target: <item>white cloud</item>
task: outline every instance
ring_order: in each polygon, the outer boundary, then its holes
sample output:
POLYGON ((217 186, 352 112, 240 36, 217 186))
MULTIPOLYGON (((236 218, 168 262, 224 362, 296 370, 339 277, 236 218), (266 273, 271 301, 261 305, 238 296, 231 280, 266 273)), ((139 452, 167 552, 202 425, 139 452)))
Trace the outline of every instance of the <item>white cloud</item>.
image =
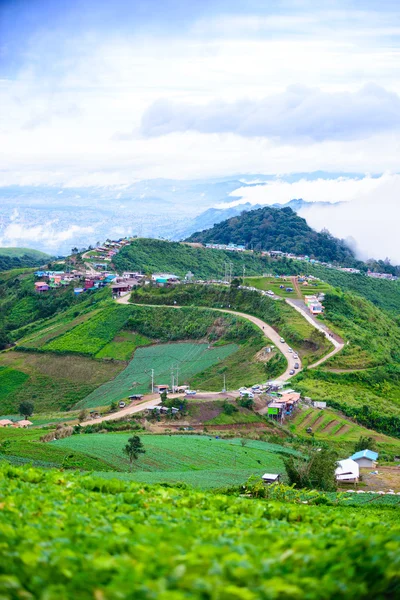
POLYGON ((23 246, 27 243, 30 244, 31 242, 40 243, 42 247, 55 249, 65 242, 74 238, 78 235, 82 235, 89 234, 94 232, 94 228, 90 226, 81 226, 73 225, 66 229, 61 230, 54 224, 50 222, 34 226, 28 226, 21 223, 11 222, 2 232, 2 236, 0 239, 0 246, 23 246))
POLYGON ((356 241, 356 248, 360 258, 365 259, 372 257, 383 259, 390 256, 393 264, 400 264, 400 247, 398 243, 398 224, 400 220, 400 174, 385 174, 377 178, 367 177, 360 179, 343 178, 327 180, 319 179, 314 181, 304 180, 293 183, 278 181, 248 188, 239 188, 231 193, 232 198, 237 198, 229 206, 245 203, 270 205, 276 203, 285 203, 295 198, 311 202, 311 206, 300 210, 299 214, 306 219, 309 225, 317 230, 328 228, 331 233, 340 238, 351 238, 356 241), (333 206, 321 207, 315 202, 334 202, 333 206))

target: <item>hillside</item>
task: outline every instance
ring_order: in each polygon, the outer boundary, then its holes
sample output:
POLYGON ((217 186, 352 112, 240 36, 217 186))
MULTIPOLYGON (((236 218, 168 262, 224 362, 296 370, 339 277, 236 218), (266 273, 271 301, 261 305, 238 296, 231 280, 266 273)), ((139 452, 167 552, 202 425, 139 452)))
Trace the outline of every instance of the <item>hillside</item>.
POLYGON ((14 269, 26 268, 39 266, 49 261, 51 257, 49 255, 34 249, 14 247, 0 247, 0 271, 4 271, 14 269))
POLYGON ((140 238, 135 240, 128 246, 123 247, 112 261, 119 272, 127 270, 136 270, 144 273, 163 272, 171 272, 183 278, 189 270, 199 279, 224 279, 225 263, 232 262, 233 275, 243 275, 243 266, 249 275, 262 273, 269 268, 270 261, 266 258, 250 253, 234 253, 227 251, 207 249, 176 242, 170 242, 154 239, 140 238))
POLYGON ((279 250, 300 255, 308 255, 313 258, 326 262, 337 262, 343 264, 354 264, 356 260, 353 252, 346 246, 344 242, 333 237, 327 232, 318 233, 309 227, 305 219, 301 218, 290 208, 279 209, 270 207, 265 207, 259 209, 246 212, 222 222, 207 230, 195 233, 189 237, 187 241, 194 242, 227 244, 231 243, 240 244, 245 244, 247 248, 258 250, 279 250))

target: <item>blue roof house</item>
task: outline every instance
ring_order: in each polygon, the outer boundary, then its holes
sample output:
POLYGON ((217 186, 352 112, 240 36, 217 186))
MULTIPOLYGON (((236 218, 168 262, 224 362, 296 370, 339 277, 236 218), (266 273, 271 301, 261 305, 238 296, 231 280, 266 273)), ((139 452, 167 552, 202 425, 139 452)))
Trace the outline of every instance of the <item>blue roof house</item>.
POLYGON ((358 463, 359 467, 372 468, 376 466, 376 462, 378 458, 378 453, 367 449, 362 451, 357 452, 350 457, 353 460, 358 463))

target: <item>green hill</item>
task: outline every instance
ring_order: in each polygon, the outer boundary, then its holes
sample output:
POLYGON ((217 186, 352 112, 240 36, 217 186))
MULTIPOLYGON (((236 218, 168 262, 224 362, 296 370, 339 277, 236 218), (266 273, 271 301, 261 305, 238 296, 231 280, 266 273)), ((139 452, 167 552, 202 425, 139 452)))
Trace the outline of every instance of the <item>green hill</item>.
POLYGON ((119 272, 127 270, 139 270, 144 273, 163 272, 170 272, 182 277, 189 271, 193 272, 197 279, 224 279, 225 263, 232 262, 232 273, 236 276, 242 276, 244 267, 247 274, 252 275, 259 275, 269 269, 270 261, 266 258, 250 253, 238 253, 208 249, 200 247, 194 247, 187 244, 153 239, 139 238, 120 250, 113 260, 114 265, 119 272))
POLYGON ((297 600, 306 597, 310 600, 392 598, 398 595, 399 583, 400 530, 395 507, 370 505, 352 506, 332 505, 327 496, 305 495, 306 502, 325 505, 303 505, 298 495, 297 504, 161 486, 152 486, 87 475, 18 468, 6 465, 0 469, 0 504, 2 509, 0 559, 1 568, 0 593, 2 598, 39 598, 46 600, 77 598, 81 600, 126 600, 133 598, 167 600, 270 600, 274 599, 297 600))
POLYGON ((28 248, 10 247, 0 247, 0 271, 6 271, 6 270, 39 266, 49 261, 51 257, 47 254, 40 251, 28 248))
POLYGON ((227 244, 231 243, 242 244, 255 250, 277 250, 293 253, 297 255, 306 255, 325 262, 336 262, 342 264, 354 264, 356 260, 353 252, 347 247, 343 241, 333 237, 327 232, 318 233, 308 226, 306 220, 300 217, 290 208, 279 209, 270 207, 266 207, 255 210, 243 212, 240 216, 234 217, 215 225, 210 229, 192 234, 187 241, 193 242, 227 244))

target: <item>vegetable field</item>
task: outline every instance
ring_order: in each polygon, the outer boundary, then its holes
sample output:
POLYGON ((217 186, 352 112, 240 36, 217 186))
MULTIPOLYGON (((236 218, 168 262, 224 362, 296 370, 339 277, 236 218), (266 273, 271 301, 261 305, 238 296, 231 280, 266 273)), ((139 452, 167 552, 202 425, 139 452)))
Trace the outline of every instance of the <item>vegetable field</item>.
POLYGON ((359 600, 397 598, 399 589, 400 553, 400 528, 394 508, 310 506, 244 498, 194 490, 149 486, 88 475, 20 468, 7 465, 0 468, 0 501, 2 508, 0 536, 0 595, 5 598, 37 598, 43 600, 75 598, 82 600, 128 600, 132 598, 167 600, 270 600, 276 598, 298 600, 305 597, 309 600, 359 600))
MULTIPOLYGON (((285 473, 281 454, 292 453, 278 445, 253 441, 242 447, 238 440, 224 440, 206 436, 184 435, 167 436, 163 435, 143 435, 142 439, 146 452, 134 463, 134 472, 129 477, 141 482, 153 483, 166 481, 171 482, 183 482, 202 487, 213 487, 245 482, 251 474, 262 475, 265 471, 285 473)), ((126 471, 130 469, 129 461, 123 453, 123 448, 131 434, 81 434, 50 443, 57 449, 68 449, 98 459, 106 461, 117 469, 126 471)))
POLYGON ((106 383, 95 390, 84 399, 77 404, 79 408, 88 408, 108 405, 112 402, 127 398, 130 394, 139 393, 148 393, 151 389, 151 369, 154 369, 154 384, 169 384, 171 380, 171 369, 179 367, 179 384, 188 383, 194 375, 223 360, 237 350, 238 346, 231 344, 208 349, 208 344, 174 343, 138 348, 135 353, 133 359, 125 369, 111 381, 106 383))
POLYGON ((123 306, 113 305, 101 311, 89 320, 78 325, 63 335, 52 340, 43 346, 44 350, 66 353, 70 352, 90 355, 94 355, 100 351, 105 345, 111 341, 114 337, 124 326, 132 312, 132 308, 128 306, 123 306))

